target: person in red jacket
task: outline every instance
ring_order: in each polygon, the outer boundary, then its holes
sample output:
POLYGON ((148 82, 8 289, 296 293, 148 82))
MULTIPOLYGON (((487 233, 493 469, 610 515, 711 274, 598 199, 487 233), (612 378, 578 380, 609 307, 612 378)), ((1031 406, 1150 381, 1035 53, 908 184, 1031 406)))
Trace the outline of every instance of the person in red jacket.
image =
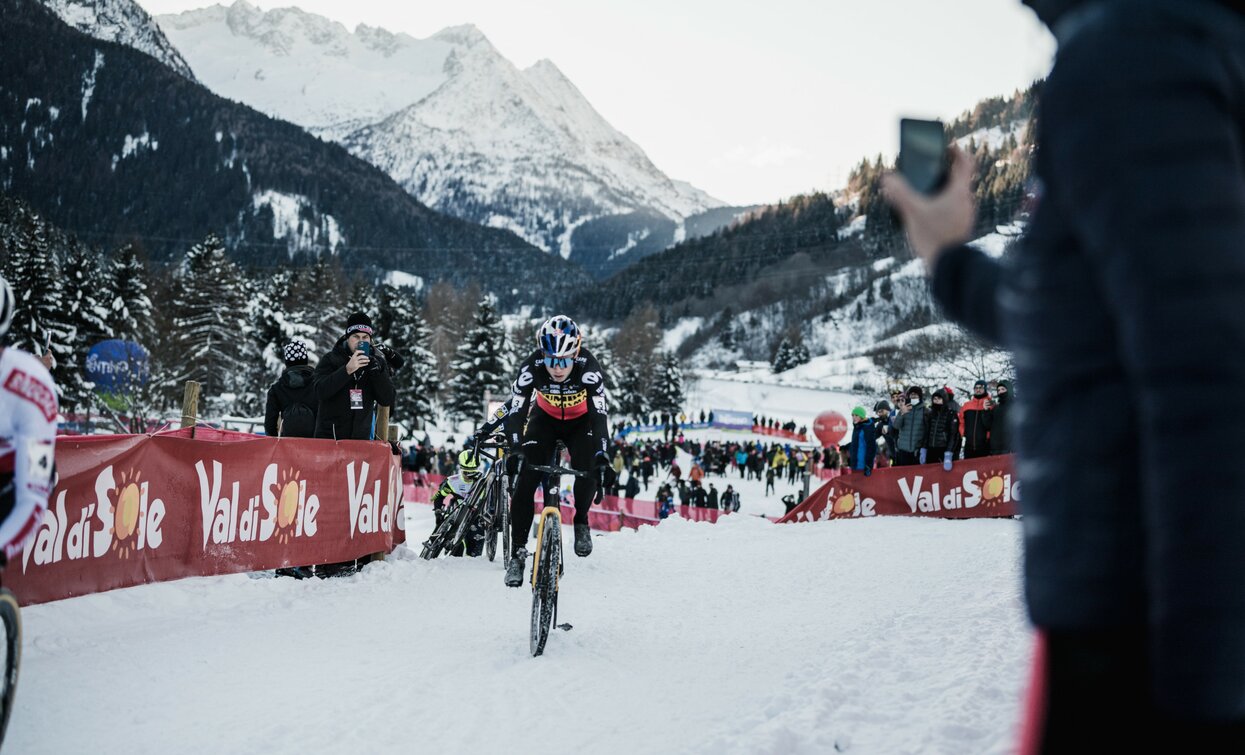
POLYGON ((977 380, 974 386, 972 397, 964 403, 959 412, 959 420, 963 443, 963 455, 965 459, 981 457, 990 455, 990 444, 989 439, 993 417, 993 404, 987 390, 987 383, 983 380, 977 380))

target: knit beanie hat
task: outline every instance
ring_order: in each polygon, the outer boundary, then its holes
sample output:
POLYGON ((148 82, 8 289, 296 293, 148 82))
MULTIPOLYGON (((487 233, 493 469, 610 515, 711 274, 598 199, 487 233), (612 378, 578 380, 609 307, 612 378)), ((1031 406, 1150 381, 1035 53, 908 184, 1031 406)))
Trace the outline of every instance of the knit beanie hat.
POLYGON ((373 335, 373 327, 371 319, 366 313, 360 312, 355 312, 349 316, 346 326, 345 336, 348 336, 356 332, 361 332, 369 335, 373 335))
POLYGON ((283 360, 287 366, 295 366, 308 364, 308 356, 306 346, 302 343, 298 341, 292 341, 283 346, 283 360))
POLYGON ((923 400, 924 396, 924 391, 920 386, 914 385, 908 388, 905 395, 910 395, 915 394, 923 400))
POLYGON ((867 413, 864 407, 858 406, 852 409, 851 414, 856 417, 863 419, 867 419, 867 413))

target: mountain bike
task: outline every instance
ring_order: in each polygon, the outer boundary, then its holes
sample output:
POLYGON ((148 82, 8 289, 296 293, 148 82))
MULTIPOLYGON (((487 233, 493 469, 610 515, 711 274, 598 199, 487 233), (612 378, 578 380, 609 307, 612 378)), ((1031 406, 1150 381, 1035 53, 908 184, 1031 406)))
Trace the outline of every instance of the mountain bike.
POLYGON ((0 746, 2 744, 13 707, 21 660, 22 628, 19 605, 15 596, 6 588, 0 588, 0 618, 4 626, 4 641, 0 648, 4 654, 4 667, 3 676, 0 680, 0 746))
POLYGON ((497 455, 483 454, 494 462, 485 478, 488 480, 481 517, 486 534, 485 551, 489 561, 494 561, 497 553, 498 536, 502 539, 503 566, 507 564, 511 548, 510 484, 504 472, 504 450, 508 445, 503 442, 483 442, 474 446, 478 455, 481 449, 493 448, 498 450, 497 455))
POLYGON ((509 492, 505 480, 503 465, 498 463, 499 455, 490 454, 480 448, 501 448, 501 444, 482 444, 476 448, 476 453, 492 462, 487 473, 473 485, 465 499, 457 499, 449 505, 440 523, 423 546, 421 558, 430 560, 453 548, 464 540, 473 524, 478 524, 486 533, 486 554, 490 561, 495 560, 497 535, 500 529, 505 542, 505 553, 509 554, 509 492))
MULTIPOLYGON (((540 515, 530 581, 533 591, 530 631, 530 648, 533 658, 542 655, 551 628, 555 626, 568 632, 573 627, 569 623, 557 624, 557 610, 560 578, 564 572, 562 542, 562 524, 560 506, 560 476, 564 474, 580 477, 589 477, 590 473, 558 465, 545 465, 529 464, 530 469, 545 473, 544 506, 540 515)), ((553 459, 560 459, 562 447, 560 443, 553 459)), ((602 491, 598 491, 596 502, 601 499, 602 491)))

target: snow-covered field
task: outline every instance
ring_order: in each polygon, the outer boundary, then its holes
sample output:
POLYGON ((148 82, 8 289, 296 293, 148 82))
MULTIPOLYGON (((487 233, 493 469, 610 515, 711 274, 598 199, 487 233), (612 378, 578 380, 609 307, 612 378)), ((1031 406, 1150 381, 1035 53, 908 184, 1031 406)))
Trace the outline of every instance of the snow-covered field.
MULTIPOLYGON (((559 618, 575 628, 552 635, 543 658, 528 655, 529 590, 504 588, 500 562, 447 558, 425 563, 405 549, 349 578, 305 581, 238 575, 145 586, 26 608, 27 648, 6 751, 25 753, 192 753, 537 752, 654 753, 992 753, 1012 750, 1030 639, 1020 606, 1018 522, 884 519, 777 526, 754 516, 734 516, 714 526, 670 519, 658 527, 598 536, 593 556, 568 562, 559 618)), ((432 526, 429 508, 414 506, 410 526, 416 538, 432 526)))

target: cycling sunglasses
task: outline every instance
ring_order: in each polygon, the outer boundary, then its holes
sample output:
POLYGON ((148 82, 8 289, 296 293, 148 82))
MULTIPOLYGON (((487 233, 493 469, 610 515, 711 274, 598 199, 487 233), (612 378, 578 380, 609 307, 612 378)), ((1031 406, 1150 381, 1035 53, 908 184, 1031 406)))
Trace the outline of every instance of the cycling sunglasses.
POLYGON ((546 355, 543 358, 543 362, 546 367, 561 368, 566 368, 571 366, 574 360, 574 357, 553 357, 546 355))

